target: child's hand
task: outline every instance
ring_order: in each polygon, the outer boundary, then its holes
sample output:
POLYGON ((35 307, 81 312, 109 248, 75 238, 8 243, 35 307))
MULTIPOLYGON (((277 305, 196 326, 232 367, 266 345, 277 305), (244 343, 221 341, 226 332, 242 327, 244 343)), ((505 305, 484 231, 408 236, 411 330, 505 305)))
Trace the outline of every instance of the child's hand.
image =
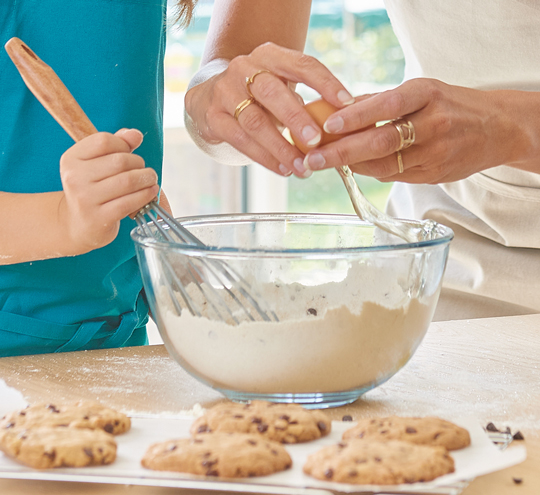
POLYGON ((60 204, 59 216, 76 251, 83 253, 105 246, 114 240, 118 233, 120 220, 150 202, 157 194, 159 190, 157 174, 153 169, 145 167, 144 158, 132 153, 141 143, 143 139, 142 133, 135 129, 122 129, 115 134, 99 133, 86 137, 66 151, 60 160, 60 170, 64 193, 64 197, 60 204))

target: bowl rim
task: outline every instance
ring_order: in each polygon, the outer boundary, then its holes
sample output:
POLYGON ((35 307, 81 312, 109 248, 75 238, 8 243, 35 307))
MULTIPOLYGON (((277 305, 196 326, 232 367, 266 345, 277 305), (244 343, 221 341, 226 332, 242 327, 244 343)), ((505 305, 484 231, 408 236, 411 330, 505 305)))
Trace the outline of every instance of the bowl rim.
MULTIPOLYGON (((451 228, 436 222, 436 228, 441 235, 436 238, 412 243, 384 244, 373 246, 346 247, 342 248, 287 248, 281 249, 259 248, 251 249, 223 246, 219 247, 159 240, 142 234, 140 226, 133 228, 130 234, 132 239, 138 246, 161 250, 167 250, 174 249, 192 256, 234 256, 251 257, 287 255, 291 256, 336 257, 336 253, 341 255, 377 252, 388 252, 424 249, 450 243, 454 236, 454 232, 451 228)), ((240 213, 236 214, 222 214, 175 217, 184 227, 216 223, 249 223, 256 220, 260 222, 283 221, 298 223, 322 223, 353 224, 369 227, 374 227, 372 223, 360 219, 357 215, 351 214, 317 213, 240 213)), ((401 220, 410 223, 415 223, 411 220, 401 220)), ((155 222, 148 222, 149 226, 155 222)))

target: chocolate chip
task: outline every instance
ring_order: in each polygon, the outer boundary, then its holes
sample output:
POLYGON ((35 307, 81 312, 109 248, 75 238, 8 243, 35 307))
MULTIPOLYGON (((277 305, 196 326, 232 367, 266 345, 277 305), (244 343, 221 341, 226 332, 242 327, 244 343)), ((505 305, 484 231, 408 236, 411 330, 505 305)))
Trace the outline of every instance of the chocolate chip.
POLYGON ((327 426, 323 421, 319 421, 317 424, 318 427, 321 432, 323 432, 327 430, 327 426))
POLYGON ((380 457, 374 457, 374 460, 379 463, 383 461, 382 460, 380 457))
POLYGON ((243 415, 237 414, 238 415, 234 415, 233 418, 236 419, 241 419, 245 417, 243 415))
POLYGON ((51 410, 52 413, 60 413, 60 411, 56 408, 57 407, 51 404, 50 403, 47 407, 47 409, 51 410))
POLYGON ((215 477, 219 476, 219 472, 216 470, 208 470, 206 473, 207 476, 217 476, 215 477))
POLYGON ((203 433, 208 431, 208 426, 206 425, 202 425, 198 427, 197 432, 199 433, 203 433))
POLYGON ((24 416, 27 414, 23 411, 22 411, 20 412, 19 413, 20 416, 24 416))
POLYGON ((406 433, 410 434, 414 434, 418 432, 417 431, 414 427, 407 427, 406 429, 406 433))
POLYGON ((114 423, 115 426, 118 426, 120 422, 118 421, 120 420, 115 420, 114 423))
POLYGON ((317 316, 317 310, 313 308, 309 308, 307 311, 307 314, 310 315, 317 316))
POLYGON ((249 472, 248 475, 248 477, 255 477, 257 476, 255 472, 249 472))
POLYGON ((217 464, 217 460, 203 460, 201 464, 204 467, 209 467, 209 468, 216 464, 217 464))
POLYGON ((329 468, 324 472, 324 476, 328 479, 332 479, 334 474, 334 473, 333 469, 329 468))
POLYGON ((167 451, 171 452, 177 449, 177 445, 174 444, 170 446, 167 450, 167 451))
POLYGON ((86 455, 91 459, 95 458, 94 457, 93 451, 89 448, 84 448, 83 450, 86 455))
POLYGON ((51 461, 55 461, 54 460, 56 456, 56 451, 54 450, 50 452, 44 452, 44 456, 48 457, 51 461))
POLYGON ((295 421, 289 421, 289 424, 293 425, 298 424, 298 421, 294 420, 295 421))
POLYGON ((487 431, 494 432, 499 432, 499 429, 491 422, 487 424, 485 428, 487 431))
POLYGON ((251 420, 252 423, 257 423, 255 424, 262 423, 262 419, 258 417, 253 417, 251 420))
POLYGON ((268 425, 266 424, 260 424, 257 426, 257 430, 261 433, 263 433, 267 431, 268 429, 268 425))
POLYGON ((251 445, 257 445, 257 442, 251 439, 248 439, 247 442, 248 443, 251 445))
POLYGON ((11 422, 7 424, 6 424, 4 428, 7 429, 11 428, 15 426, 15 423, 11 422))
POLYGON ((442 434, 439 432, 437 433, 433 436, 433 439, 435 440, 442 434))
POLYGON ((291 416, 286 415, 282 415, 278 417, 280 418, 278 419, 286 420, 284 421, 289 421, 290 417, 291 416))
POLYGON ((512 436, 513 440, 523 440, 525 439, 523 435, 520 431, 518 431, 512 436))
POLYGON ((345 415, 342 417, 342 421, 348 422, 353 421, 353 419, 351 415, 345 415))
POLYGON ((513 477, 513 482, 516 484, 521 484, 523 480, 524 479, 520 478, 513 477))
POLYGON ((113 425, 109 423, 108 423, 102 428, 108 433, 112 433, 114 429, 113 425))
POLYGON ((381 434, 385 434, 388 433, 388 430, 381 430, 380 432, 381 434))
POLYGON ((89 420, 90 419, 89 416, 87 416, 87 415, 82 418, 85 420, 89 420))
POLYGON ((347 443, 345 443, 341 442, 337 444, 339 448, 343 448, 347 447, 347 443))

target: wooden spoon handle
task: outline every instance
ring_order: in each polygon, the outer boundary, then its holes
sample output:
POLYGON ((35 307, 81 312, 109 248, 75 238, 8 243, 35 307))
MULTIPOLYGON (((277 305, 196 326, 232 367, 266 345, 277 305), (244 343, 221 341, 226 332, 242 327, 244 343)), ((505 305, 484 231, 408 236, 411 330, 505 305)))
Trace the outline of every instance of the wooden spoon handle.
POLYGON ((5 49, 21 75, 26 85, 46 109, 62 127, 76 142, 98 131, 84 112, 70 92, 50 66, 45 63, 23 42, 19 38, 13 37, 5 45, 5 49))

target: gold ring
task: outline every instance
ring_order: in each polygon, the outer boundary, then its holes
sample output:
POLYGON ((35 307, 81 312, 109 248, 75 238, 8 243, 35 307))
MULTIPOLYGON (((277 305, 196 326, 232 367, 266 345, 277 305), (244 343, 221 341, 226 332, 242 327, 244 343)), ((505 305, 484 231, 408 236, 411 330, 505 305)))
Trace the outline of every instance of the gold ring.
POLYGON ((400 143, 398 149, 400 151, 409 147, 415 142, 415 129, 413 125, 410 121, 403 119, 396 119, 389 122, 396 128, 399 134, 400 138, 400 143))
POLYGON ((255 103, 255 99, 252 97, 249 98, 244 100, 238 104, 235 110, 234 115, 235 120, 239 121, 238 120, 240 113, 253 103, 255 103))
POLYGON ((401 151, 398 150, 396 153, 397 157, 398 165, 398 173, 401 174, 404 172, 404 168, 401 151))
POLYGON ((253 84, 254 81, 256 77, 257 76, 263 73, 270 73, 271 75, 271 71, 264 69, 258 71, 250 77, 246 77, 246 84, 247 92, 251 98, 255 99, 255 98, 250 89, 250 85, 253 84))

